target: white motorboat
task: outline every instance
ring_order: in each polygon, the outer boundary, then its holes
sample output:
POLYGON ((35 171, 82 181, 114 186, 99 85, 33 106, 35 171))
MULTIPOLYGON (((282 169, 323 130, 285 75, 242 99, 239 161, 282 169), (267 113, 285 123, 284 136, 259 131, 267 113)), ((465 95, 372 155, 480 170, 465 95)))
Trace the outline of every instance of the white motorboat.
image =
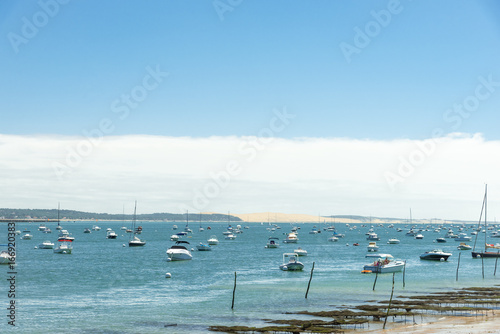
POLYGON ((174 261, 191 260, 192 258, 191 252, 185 247, 190 243, 186 241, 178 241, 166 251, 168 257, 168 261, 174 261))
POLYGON ((434 249, 434 250, 426 252, 420 255, 420 259, 425 260, 445 261, 453 254, 444 252, 440 249, 434 249))
POLYGON ((176 234, 174 234, 170 236, 170 240, 172 241, 176 241, 179 240, 180 236, 176 234))
POLYGON ((415 235, 414 239, 415 237, 415 239, 419 239, 419 240, 424 238, 424 237, 421 233, 417 233, 419 234, 415 235))
POLYGON ((383 273, 392 273, 401 271, 405 265, 405 262, 400 260, 391 260, 388 258, 384 258, 386 259, 379 258, 379 259, 370 264, 364 266, 363 269, 364 272, 383 273))
POLYGON ((47 228, 44 224, 40 224, 38 230, 44 232, 47 228))
POLYGON ((85 228, 83 232, 83 233, 87 233, 87 234, 91 233, 91 230, 89 228, 85 228))
POLYGON ((97 226, 98 225, 93 225, 92 229, 93 231, 97 231, 101 230, 101 227, 97 226))
POLYGON ((446 243, 446 239, 442 237, 440 237, 435 240, 435 241, 439 243, 446 243))
POLYGON ((300 247, 298 247, 298 248, 294 250, 294 254, 295 253, 299 256, 306 256, 308 255, 307 251, 303 249, 300 247))
POLYGON ((60 242, 56 248, 54 248, 54 253, 61 254, 71 254, 72 252, 72 244, 69 242, 60 242))
POLYGON ((44 241, 40 244, 38 246, 39 249, 53 249, 54 245, 54 243, 53 243, 48 240, 44 241))
POLYGON ((465 242, 471 241, 472 238, 465 233, 459 233, 457 237, 453 239, 456 241, 465 242))
POLYGON ((379 241, 380 239, 376 233, 372 232, 373 233, 368 234, 367 240, 372 241, 379 241))
POLYGON ((462 244, 461 242, 459 246, 457 246, 458 251, 459 250, 471 250, 472 248, 472 246, 468 245, 467 244, 462 242, 462 244))
POLYGON ((387 243, 390 244, 399 244, 400 242, 400 240, 395 238, 390 238, 392 239, 389 239, 387 243))
POLYGON ((16 255, 12 256, 7 252, 9 251, 4 250, 0 252, 0 264, 8 264, 15 263, 15 256, 16 255))
POLYGON ((209 244, 205 244, 201 242, 196 246, 199 252, 200 251, 211 251, 212 249, 210 245, 209 244))
POLYGON ((298 261, 298 255, 295 253, 284 253, 283 256, 283 263, 279 268, 284 271, 302 271, 304 267, 302 263, 298 261), (285 262, 287 257, 289 262, 285 262))
POLYGON ((20 237, 22 238, 20 239, 27 240, 31 240, 33 237, 34 236, 28 233, 26 233, 20 237))
POLYGON ((373 241, 368 243, 370 244, 367 247, 368 252, 374 252, 378 251, 379 247, 375 244, 377 243, 373 241))
POLYGON ((216 236, 214 235, 212 235, 207 241, 208 245, 218 245, 219 242, 216 236))
POLYGON ((340 239, 339 238, 335 236, 331 236, 329 239, 328 237, 328 241, 331 242, 336 242, 340 239))
POLYGON ((226 235, 225 234, 225 239, 228 240, 234 240, 236 237, 237 236, 231 233, 226 235))
POLYGON ((177 230, 178 228, 178 226, 177 225, 173 225, 172 228, 173 230, 177 230))
POLYGON ((282 241, 285 243, 297 243, 299 239, 298 238, 296 233, 292 232, 286 235, 288 236, 282 241))
POLYGON ((279 238, 275 237, 269 237, 268 241, 265 247, 268 248, 278 248, 279 246, 279 238))
POLYGON ((107 230, 107 233, 106 238, 109 239, 116 239, 118 235, 112 230, 107 230))
POLYGON ((69 232, 68 231, 63 229, 64 230, 61 230, 58 236, 58 241, 62 242, 65 241, 71 242, 74 241, 74 237, 70 236, 69 232))

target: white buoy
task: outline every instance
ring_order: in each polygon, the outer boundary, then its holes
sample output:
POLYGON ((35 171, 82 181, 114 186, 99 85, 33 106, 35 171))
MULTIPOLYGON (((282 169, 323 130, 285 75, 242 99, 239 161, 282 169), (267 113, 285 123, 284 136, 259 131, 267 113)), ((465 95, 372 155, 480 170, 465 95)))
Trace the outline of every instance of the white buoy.
POLYGON ((481 255, 479 254, 475 257, 477 258, 481 258, 481 255))
POLYGON ((171 278, 171 274, 170 273, 166 273, 165 276, 165 278, 171 278))
POLYGON ((440 258, 440 262, 444 262, 446 260, 443 258, 444 257, 440 258))
POLYGON ((126 245, 124 244, 122 244, 122 247, 126 247, 126 245))
POLYGON ((165 261, 170 262, 171 260, 171 258, 167 258, 167 260, 165 261))

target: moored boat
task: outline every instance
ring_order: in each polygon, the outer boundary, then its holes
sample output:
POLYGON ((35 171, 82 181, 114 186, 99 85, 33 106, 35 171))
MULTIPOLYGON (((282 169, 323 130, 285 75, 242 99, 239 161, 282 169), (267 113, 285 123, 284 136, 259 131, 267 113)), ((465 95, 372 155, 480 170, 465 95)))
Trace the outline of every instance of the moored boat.
POLYGON ((176 261, 191 260, 192 256, 189 250, 188 250, 186 246, 190 243, 186 241, 178 241, 166 251, 168 258, 169 261, 176 261))
POLYGON ((295 253, 284 253, 283 256, 283 263, 279 268, 284 271, 302 271, 304 267, 302 263, 298 261, 298 255, 295 253), (286 262, 286 258, 288 258, 288 262, 286 262))
POLYGON ((387 257, 385 259, 381 258, 378 259, 372 263, 364 266, 363 271, 371 272, 376 273, 389 273, 398 272, 402 270, 405 265, 405 262, 401 260, 392 260, 387 257))
POLYGON ((426 252, 420 255, 420 259, 425 260, 443 261, 447 261, 447 259, 453 254, 444 252, 440 249, 434 249, 434 250, 426 252))

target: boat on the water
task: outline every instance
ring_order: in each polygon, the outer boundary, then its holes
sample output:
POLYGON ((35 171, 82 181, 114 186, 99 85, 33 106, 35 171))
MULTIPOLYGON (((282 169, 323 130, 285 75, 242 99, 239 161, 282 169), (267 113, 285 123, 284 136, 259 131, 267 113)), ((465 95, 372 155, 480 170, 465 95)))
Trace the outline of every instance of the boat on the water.
POLYGON ((212 249, 210 245, 209 244, 205 244, 201 242, 196 246, 198 251, 211 251, 212 249))
POLYGON ((281 264, 279 268, 284 271, 302 271, 304 267, 302 263, 298 261, 298 255, 295 253, 284 253, 283 256, 283 264, 281 264), (286 258, 288 258, 288 262, 286 262, 286 258))
POLYGON ((471 241, 472 238, 465 233, 459 233, 457 237, 453 239, 456 241, 464 242, 464 241, 468 242, 466 241, 471 241))
POLYGON ((447 253, 443 251, 440 249, 434 249, 434 250, 426 252, 420 255, 420 259, 425 260, 443 261, 447 261, 448 258, 453 255, 451 253, 447 253))
POLYGON ((392 260, 387 257, 385 258, 380 258, 376 260, 372 263, 364 266, 362 271, 377 273, 389 273, 398 272, 402 270, 405 265, 405 262, 401 260, 392 260))
POLYGON ((374 252, 378 251, 379 247, 377 246, 375 241, 371 241, 373 242, 369 242, 369 245, 367 247, 368 252, 374 252))
POLYGON ((168 258, 169 261, 174 261, 191 260, 192 258, 191 252, 188 250, 186 246, 190 244, 186 241, 178 241, 166 251, 168 258))
POLYGON ((388 240, 387 244, 399 244, 400 242, 400 240, 395 238, 392 238, 388 240))
MULTIPOLYGON (((4 250, 0 252, 0 265, 3 264, 8 264, 15 263, 15 255, 13 256, 11 256, 7 250, 4 250)), ((5 247, 8 245, 0 245, 1 246, 5 247)))
POLYGON ((268 248, 278 248, 279 246, 279 238, 275 237, 269 237, 268 241, 265 247, 268 248))
POLYGON ((59 254, 72 254, 72 250, 73 248, 71 242, 63 241, 65 242, 60 242, 57 247, 53 249, 54 253, 59 254))
POLYGON ((116 239, 118 235, 112 230, 108 230, 107 233, 106 238, 109 239, 116 239))
POLYGON ((435 241, 439 243, 446 243, 446 239, 442 237, 440 237, 435 240, 435 241))
POLYGON ((129 247, 138 247, 143 246, 147 243, 146 242, 145 240, 142 240, 136 235, 141 233, 142 231, 142 226, 140 226, 136 228, 136 214, 137 200, 135 203, 134 210, 133 223, 132 230, 135 232, 132 234, 130 234, 130 238, 128 243, 129 247))
POLYGON ((295 253, 299 256, 306 256, 308 255, 307 251, 303 249, 300 247, 298 247, 298 248, 294 250, 294 254, 295 253))
POLYGON ((216 236, 214 235, 212 235, 207 241, 208 245, 218 245, 219 242, 216 236))
POLYGON ((292 233, 288 233, 286 238, 282 241, 285 243, 297 243, 299 239, 298 238, 296 233, 294 232, 290 232, 292 233))
POLYGON ((459 246, 457 246, 458 251, 459 250, 471 250, 472 248, 472 246, 468 245, 467 244, 462 242, 462 244, 461 242, 459 246))
MULTIPOLYGON (((484 251, 475 251, 475 245, 471 253, 473 258, 496 258, 500 257, 500 249, 493 251, 487 250, 491 248, 497 248, 492 245, 487 243, 486 236, 487 238, 487 233, 483 233, 485 234, 485 242, 484 251)), ((484 210, 484 231, 488 230, 487 223, 487 185, 485 185, 485 192, 481 214, 478 225, 478 230, 482 229, 480 225, 481 224, 482 214, 484 210)), ((478 234, 476 234, 476 241, 474 244, 474 246, 477 241, 478 234)))
POLYGON ((33 237, 34 236, 29 233, 25 233, 25 234, 21 236, 21 239, 26 240, 31 240, 33 237))
POLYGON ((47 240, 45 241, 44 241, 40 244, 38 246, 39 249, 53 249, 54 245, 55 244, 48 240, 47 240))

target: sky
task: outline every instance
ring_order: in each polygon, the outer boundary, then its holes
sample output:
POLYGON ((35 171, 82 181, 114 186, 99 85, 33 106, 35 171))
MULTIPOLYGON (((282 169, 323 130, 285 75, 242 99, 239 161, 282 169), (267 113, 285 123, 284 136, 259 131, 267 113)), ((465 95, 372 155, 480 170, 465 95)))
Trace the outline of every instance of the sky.
POLYGON ((500 151, 500 4, 496 1, 269 1, 222 0, 191 2, 179 1, 111 1, 45 0, 26 2, 8 0, 0 2, 0 112, 3 117, 0 126, 0 208, 56 208, 59 201, 65 209, 99 212, 121 213, 125 204, 129 212, 137 199, 139 212, 281 212, 319 215, 346 214, 386 217, 407 217, 411 207, 414 218, 478 220, 486 182, 489 188, 489 218, 500 217, 499 173, 500 151))

